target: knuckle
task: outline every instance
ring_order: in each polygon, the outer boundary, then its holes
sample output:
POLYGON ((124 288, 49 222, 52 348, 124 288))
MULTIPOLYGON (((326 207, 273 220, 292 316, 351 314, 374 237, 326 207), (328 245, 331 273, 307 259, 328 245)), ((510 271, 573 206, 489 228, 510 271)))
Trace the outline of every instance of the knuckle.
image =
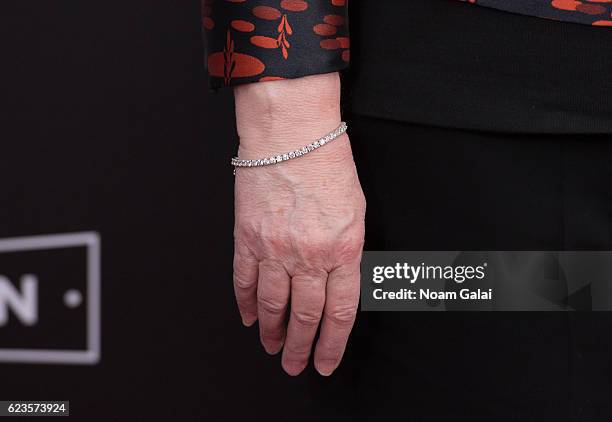
POLYGON ((272 315, 281 315, 285 312, 286 308, 286 303, 267 297, 262 296, 258 296, 257 301, 258 307, 263 311, 272 315))
POLYGON ((356 257, 361 255, 363 247, 363 240, 361 236, 352 236, 345 239, 340 240, 337 244, 336 248, 338 255, 342 261, 351 260, 356 257))
POLYGON ((293 312, 293 317, 298 324, 307 327, 315 327, 319 324, 321 317, 320 313, 313 310, 302 310, 293 312))
POLYGON ((241 219, 236 222, 234 228, 234 235, 235 239, 239 239, 250 243, 256 240, 259 232, 259 228, 257 224, 253 221, 249 219, 241 219))
POLYGON ((318 256, 325 254, 328 249, 329 251, 330 243, 332 243, 327 240, 322 238, 314 238, 307 241, 302 241, 299 246, 299 248, 305 256, 310 257, 318 256))
POLYGON ((256 283, 254 279, 247 278, 236 272, 234 274, 234 285, 237 290, 242 291, 249 290, 253 288, 256 283))
POLYGON ((296 241, 302 250, 315 252, 324 250, 331 246, 333 242, 333 236, 331 231, 322 227, 318 227, 312 227, 307 231, 296 236, 296 241))
POLYGON ((365 211, 367 208, 367 201, 365 196, 361 190, 358 201, 358 209, 362 210, 360 211, 365 211))
POLYGON ((338 306, 330 310, 325 313, 325 317, 337 325, 344 328, 353 324, 357 310, 357 305, 345 305, 343 306, 338 306))
POLYGON ((260 240, 261 244, 265 246, 274 250, 284 248, 286 242, 285 238, 282 234, 274 232, 267 233, 260 233, 260 240))
POLYGON ((284 247, 287 243, 287 236, 279 226, 246 220, 235 224, 234 235, 235 240, 255 248, 261 246, 271 248, 275 248, 284 247))
POLYGON ((302 272, 313 277, 325 276, 319 270, 329 271, 331 264, 330 260, 333 250, 333 242, 326 239, 304 239, 297 244, 296 257, 302 272))
POLYGON ((277 258, 265 258, 260 262, 259 267, 259 274, 260 280, 266 279, 265 280, 273 281, 283 280, 287 275, 284 265, 283 261, 277 258))
POLYGON ((292 288, 307 292, 310 303, 322 308, 325 300, 325 280, 327 279, 328 273, 325 269, 312 265, 298 264, 298 265, 292 279, 292 288))
POLYGON ((299 253, 306 263, 320 264, 322 262, 327 262, 333 257, 342 261, 352 260, 361 255, 364 242, 364 232, 363 225, 361 223, 338 235, 332 235, 331 233, 321 234, 313 234, 307 237, 302 238, 296 242, 299 253))

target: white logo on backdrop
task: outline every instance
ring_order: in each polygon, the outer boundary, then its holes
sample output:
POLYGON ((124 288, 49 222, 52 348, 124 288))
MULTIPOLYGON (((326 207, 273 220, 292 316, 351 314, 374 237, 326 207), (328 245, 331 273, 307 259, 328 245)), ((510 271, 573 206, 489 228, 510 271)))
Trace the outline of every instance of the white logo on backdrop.
MULTIPOLYGON (((0 362, 24 363, 75 364, 94 365, 100 360, 101 343, 100 290, 100 238, 96 232, 81 232, 77 233, 48 235, 0 239, 0 253, 13 253, 81 247, 86 248, 86 281, 85 294, 78 289, 69 289, 64 292, 62 298, 64 306, 71 308, 86 306, 86 348, 79 350, 2 348, 0 342, 0 362)), ((38 289, 40 281, 35 274, 22 274, 18 280, 10 280, 5 275, 0 275, 0 330, 9 323, 9 309, 23 327, 35 327, 39 321, 39 300, 38 289)))

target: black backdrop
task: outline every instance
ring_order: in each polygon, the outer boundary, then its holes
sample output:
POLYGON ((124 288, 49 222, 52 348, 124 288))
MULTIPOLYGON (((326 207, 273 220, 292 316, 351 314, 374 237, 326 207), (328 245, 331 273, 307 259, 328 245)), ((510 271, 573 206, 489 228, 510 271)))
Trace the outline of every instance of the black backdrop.
MULTIPOLYGON (((98 365, 77 365, 0 363, 0 400, 70 400, 73 420, 142 420, 156 416, 178 421, 260 419, 272 409, 277 415, 304 411, 309 405, 305 387, 313 372, 292 380, 281 371, 279 357, 267 357, 258 343, 256 330, 243 328, 234 306, 231 280, 233 175, 227 161, 235 149, 232 97, 229 92, 210 93, 205 83, 199 1, 155 1, 93 2, 64 0, 2 3, 2 79, 0 145, 0 238, 86 231, 99 232, 101 243, 102 354, 98 365)), ((8 325, 0 328, 0 349, 15 342, 15 332, 28 333, 11 314, 8 325)), ((57 333, 49 332, 37 340, 51 345, 57 333)))

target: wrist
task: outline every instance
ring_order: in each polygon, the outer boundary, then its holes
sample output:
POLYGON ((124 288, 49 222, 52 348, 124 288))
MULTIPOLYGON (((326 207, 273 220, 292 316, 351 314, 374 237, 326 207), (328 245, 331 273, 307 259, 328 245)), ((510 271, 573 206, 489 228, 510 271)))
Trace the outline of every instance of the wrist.
MULTIPOLYGON (((333 141, 303 156, 267 166, 248 168, 237 168, 236 176, 239 181, 258 184, 258 181, 272 181, 275 190, 282 188, 306 190, 314 188, 319 191, 333 191, 344 189, 354 176, 354 163, 350 143, 347 135, 345 132, 333 141)), ((247 159, 255 159, 267 156, 241 145, 238 153, 239 157, 247 159)))
POLYGON ((294 149, 309 143, 337 127, 341 121, 340 110, 340 81, 337 72, 300 78, 242 85, 235 88, 236 121, 241 148, 248 151, 260 152, 266 155, 294 149))
POLYGON ((294 163, 298 158, 307 157, 290 166, 299 166, 296 168, 314 168, 329 165, 335 163, 352 162, 352 154, 349 141, 345 133, 334 134, 328 141, 326 135, 326 142, 322 140, 317 140, 294 150, 270 153, 268 147, 262 147, 263 152, 256 148, 250 148, 244 145, 240 145, 237 158, 232 159, 232 165, 238 167, 255 167, 262 168, 278 164, 290 165, 288 162, 294 163))

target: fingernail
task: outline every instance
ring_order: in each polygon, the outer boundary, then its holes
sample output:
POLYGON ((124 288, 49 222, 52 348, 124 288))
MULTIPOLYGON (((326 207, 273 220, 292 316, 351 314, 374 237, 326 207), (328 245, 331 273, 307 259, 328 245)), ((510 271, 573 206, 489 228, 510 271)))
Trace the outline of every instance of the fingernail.
POLYGON ((323 376, 328 376, 332 374, 336 368, 337 366, 337 362, 333 360, 320 360, 315 363, 315 366, 318 372, 323 376))

